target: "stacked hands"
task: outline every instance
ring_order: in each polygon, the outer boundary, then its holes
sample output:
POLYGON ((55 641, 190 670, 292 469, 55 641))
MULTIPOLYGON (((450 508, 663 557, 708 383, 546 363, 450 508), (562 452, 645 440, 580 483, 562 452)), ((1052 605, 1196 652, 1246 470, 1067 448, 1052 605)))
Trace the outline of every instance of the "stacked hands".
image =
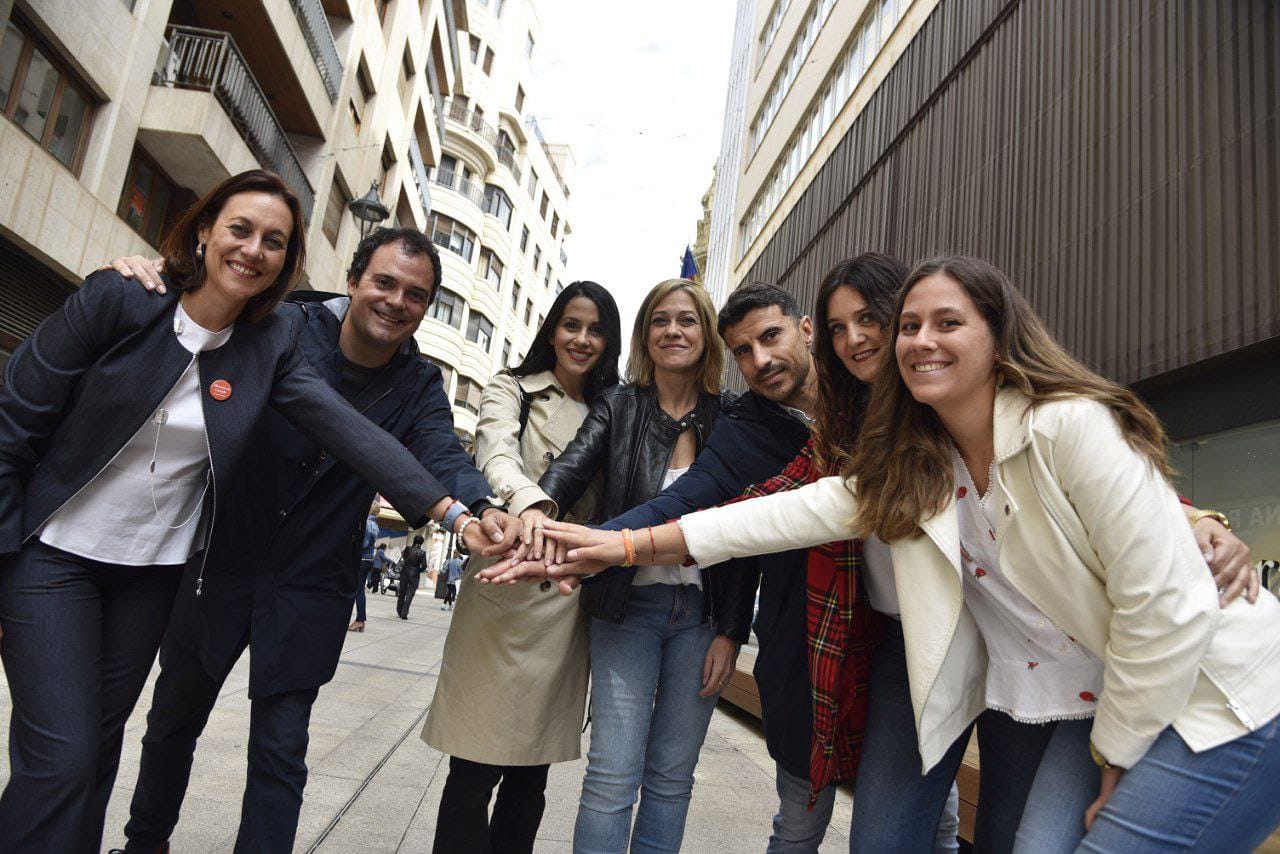
MULTIPOLYGON (((513 549, 504 541, 485 548, 482 554, 504 558, 477 573, 479 583, 493 584, 558 580, 561 594, 569 595, 578 587, 582 579, 609 567, 627 565, 627 551, 623 532, 604 530, 552 520, 534 508, 521 513, 522 530, 519 544, 513 549)), ((1202 519, 1193 526, 1193 533, 1218 588, 1220 603, 1224 607, 1243 593, 1248 603, 1256 603, 1260 589, 1260 578, 1253 565, 1248 547, 1213 519, 1202 519)), ((633 531, 634 550, 638 555, 637 563, 647 564, 682 563, 685 555, 658 553, 658 547, 650 548, 653 528, 633 531)))

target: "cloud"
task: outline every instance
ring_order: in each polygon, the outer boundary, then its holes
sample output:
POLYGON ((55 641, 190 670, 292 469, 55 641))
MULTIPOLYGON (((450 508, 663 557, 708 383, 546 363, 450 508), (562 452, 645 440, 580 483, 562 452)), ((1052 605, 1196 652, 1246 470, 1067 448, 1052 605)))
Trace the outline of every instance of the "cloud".
POLYGON ((641 4, 602 3, 583 0, 544 0, 538 5, 543 31, 535 58, 536 88, 530 92, 530 105, 548 141, 570 144, 577 164, 571 183, 570 219, 575 229, 567 244, 570 279, 592 279, 606 285, 618 300, 625 338, 644 294, 657 282, 678 275, 685 245, 693 243, 720 142, 735 6, 732 0, 654 0, 641 4))

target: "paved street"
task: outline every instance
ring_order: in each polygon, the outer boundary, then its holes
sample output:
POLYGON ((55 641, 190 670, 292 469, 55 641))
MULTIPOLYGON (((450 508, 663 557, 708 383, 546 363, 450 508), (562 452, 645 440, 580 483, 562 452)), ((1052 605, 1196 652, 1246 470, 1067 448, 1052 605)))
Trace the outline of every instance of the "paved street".
MULTIPOLYGON (((409 622, 396 620, 393 595, 371 597, 366 632, 349 635, 335 680, 322 690, 311 720, 310 777, 295 851, 429 852, 438 804, 447 769, 445 758, 417 737, 433 694, 451 614, 442 612, 428 589, 419 592, 409 622)), ((684 846, 689 852, 763 852, 775 803, 771 765, 757 724, 723 708, 716 711, 701 757, 684 846)), ((171 843, 176 854, 232 851, 243 785, 248 714, 246 657, 229 677, 200 745, 182 818, 171 843)), ((580 762, 553 766, 548 787, 548 804, 537 848, 539 852, 569 852, 585 757, 580 762)), ((151 689, 149 684, 127 728, 122 762, 108 816, 104 847, 121 844, 151 689)), ((823 852, 846 851, 851 800, 842 791, 823 852)), ((0 694, 0 733, 6 744, 9 713, 7 686, 0 694)), ((7 757, 0 753, 0 774, 7 778, 7 757)))

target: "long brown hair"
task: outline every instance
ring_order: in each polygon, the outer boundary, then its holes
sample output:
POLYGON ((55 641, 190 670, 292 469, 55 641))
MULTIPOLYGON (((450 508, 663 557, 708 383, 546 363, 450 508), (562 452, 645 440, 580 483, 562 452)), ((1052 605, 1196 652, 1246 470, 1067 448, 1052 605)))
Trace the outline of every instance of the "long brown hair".
POLYGON ((648 331, 656 308, 667 296, 681 290, 688 292, 695 305, 695 311, 703 331, 704 347, 699 362, 698 378, 699 390, 709 394, 719 394, 724 366, 724 345, 716 328, 717 318, 714 306, 705 289, 700 285, 688 279, 677 278, 665 280, 654 286, 646 296, 635 318, 626 373, 627 380, 642 386, 651 386, 654 382, 655 365, 648 348, 648 331))
MULTIPOLYGON (((828 324, 830 299, 840 288, 851 287, 862 297, 876 323, 883 329, 889 328, 895 296, 908 272, 906 266, 896 258, 876 252, 868 252, 842 261, 829 271, 819 284, 815 307, 814 358, 817 369, 820 401, 814 433, 814 460, 820 472, 837 472, 848 463, 849 454, 861 428, 869 390, 868 386, 851 373, 835 351, 828 324)), ((891 360, 882 352, 882 364, 891 360)))
MULTIPOLYGON (((985 319, 995 340, 997 384, 1012 383, 1033 403, 1070 397, 1084 397, 1109 406, 1128 444, 1166 478, 1171 476, 1164 431, 1156 416, 1132 392, 1096 374, 1070 355, 1057 341, 1005 275, 987 261, 953 254, 920 262, 908 276, 896 302, 888 345, 890 355, 895 354, 903 303, 913 287, 927 277, 940 273, 960 284, 985 319)), ((863 428, 844 474, 857 474, 854 490, 859 502, 855 525, 866 535, 874 533, 887 542, 916 534, 921 521, 944 509, 952 492, 952 441, 932 407, 915 402, 894 362, 893 368, 881 371, 874 384, 863 428)))
POLYGON ((269 314, 297 283, 301 276, 305 262, 305 219, 297 196, 277 174, 264 170, 249 170, 225 179, 182 213, 161 244, 160 249, 165 261, 165 272, 176 290, 194 290, 203 285, 205 278, 204 262, 196 257, 199 229, 213 224, 229 198, 240 193, 260 192, 279 197, 289 209, 293 221, 282 269, 272 285, 248 300, 240 316, 241 321, 254 322, 269 314))

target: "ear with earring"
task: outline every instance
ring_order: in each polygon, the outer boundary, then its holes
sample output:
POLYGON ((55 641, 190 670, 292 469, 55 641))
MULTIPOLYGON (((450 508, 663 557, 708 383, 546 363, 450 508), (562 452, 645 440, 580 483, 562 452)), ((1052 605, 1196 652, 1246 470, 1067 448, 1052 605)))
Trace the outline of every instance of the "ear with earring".
POLYGON ((205 244, 201 242, 197 246, 195 252, 195 256, 196 260, 202 262, 204 257, 205 249, 205 244))

